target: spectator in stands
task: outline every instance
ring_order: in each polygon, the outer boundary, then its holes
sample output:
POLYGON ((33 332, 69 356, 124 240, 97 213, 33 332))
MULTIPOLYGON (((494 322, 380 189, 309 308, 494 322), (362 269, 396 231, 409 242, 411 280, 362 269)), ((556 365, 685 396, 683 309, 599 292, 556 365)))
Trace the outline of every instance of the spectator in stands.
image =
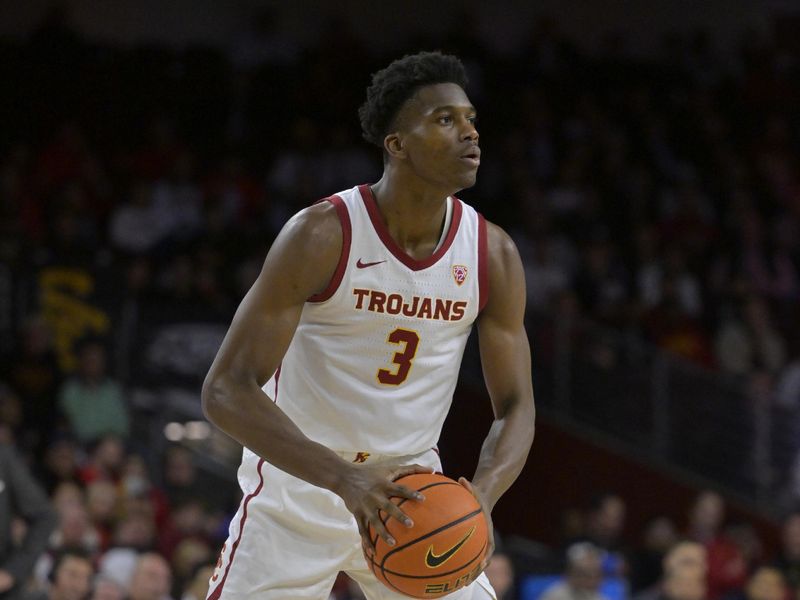
POLYGON ((722 497, 718 494, 710 490, 704 490, 697 495, 689 511, 689 519, 687 531, 687 537, 692 540, 704 545, 710 542, 718 535, 725 516, 725 506, 722 497))
POLYGON ((800 512, 794 512, 784 519, 781 532, 781 547, 773 566, 780 570, 787 584, 792 591, 795 598, 800 598, 800 512))
POLYGON ((730 523, 723 529, 723 536, 734 545, 745 563, 745 568, 748 574, 752 573, 764 562, 764 546, 759 536, 752 523, 746 520, 742 520, 730 523))
POLYGON ((49 539, 46 551, 40 555, 36 563, 34 573, 35 579, 40 586, 46 586, 49 576, 53 569, 54 562, 64 549, 78 549, 85 552, 93 560, 98 556, 101 549, 101 540, 100 535, 89 519, 88 513, 82 495, 74 499, 64 494, 56 506, 58 517, 58 526, 52 534, 49 539))
POLYGON ((166 525, 170 509, 169 500, 164 491, 153 483, 149 470, 143 458, 137 454, 131 454, 127 458, 123 467, 120 484, 123 512, 128 515, 135 514, 142 514, 148 516, 160 530, 166 525))
POLYGON ((705 597, 707 571, 708 573, 707 554, 705 547, 697 542, 682 541, 675 544, 665 555, 661 563, 661 574, 657 583, 635 595, 634 600, 658 600, 684 595, 705 597))
POLYGON ((79 483, 79 477, 80 447, 70 436, 58 436, 47 444, 38 477, 49 494, 53 493, 59 484, 66 482, 79 483))
MULTIPOLYGON (((101 575, 95 577, 90 598, 88 600, 125 600, 125 592, 123 587, 113 580, 101 575)), ((204 598, 200 600, 206 600, 204 598)))
POLYGON ((32 572, 37 559, 47 546, 48 537, 56 525, 56 515, 51 506, 44 491, 34 479, 14 447, 0 442, 0 597, 12 599, 16 598, 32 572), (18 518, 23 519, 27 525, 23 539, 17 539, 12 530, 12 521, 18 518))
POLYGON ((667 554, 664 559, 663 566, 664 573, 681 570, 690 571, 695 573, 705 578, 708 572, 708 559, 707 552, 704 546, 696 542, 686 541, 681 541, 676 544, 667 554))
POLYGON ((631 574, 630 578, 631 590, 636 593, 655 585, 660 580, 663 570, 663 562, 668 553, 677 541, 677 532, 674 524, 668 517, 660 516, 651 520, 646 526, 642 540, 632 556, 631 574))
POLYGON ((69 504, 59 511, 59 523, 58 527, 51 537, 51 548, 58 549, 66 547, 75 548, 79 547, 94 555, 99 552, 101 540, 98 532, 90 521, 89 514, 85 506, 81 504, 69 504))
POLYGON ((83 548, 63 548, 56 556, 49 576, 50 584, 47 592, 36 598, 43 600, 84 600, 88 595, 91 589, 92 580, 94 576, 94 567, 88 554, 83 548))
POLYGON ((784 219, 778 220, 770 227, 765 225, 760 214, 754 210, 745 212, 742 226, 744 251, 743 259, 745 270, 757 293, 761 294, 771 299, 786 302, 796 299, 800 290, 800 277, 793 255, 793 239, 795 235, 792 226, 792 221, 784 219))
POLYGON ((647 337, 660 348, 670 353, 710 368, 714 366, 714 358, 711 340, 701 323, 687 312, 680 297, 679 283, 667 272, 661 282, 661 302, 645 313, 643 322, 647 337))
POLYGON ((122 547, 114 547, 104 553, 100 558, 98 566, 100 576, 113 582, 125 592, 129 588, 140 557, 140 552, 132 548, 122 547))
POLYGON ((125 514, 115 521, 111 546, 115 548, 124 548, 131 549, 138 553, 154 549, 158 544, 159 532, 151 512, 137 510, 125 514))
POLYGON ((604 575, 610 577, 626 577, 629 569, 627 552, 622 543, 622 535, 625 523, 626 507, 624 500, 617 494, 606 492, 593 496, 586 519, 586 527, 584 536, 580 539, 590 542, 603 552, 602 566, 604 575))
POLYGON ((658 596, 659 600, 704 600, 707 598, 706 593, 707 588, 705 579, 699 574, 690 569, 683 569, 679 568, 670 571, 665 574, 663 581, 661 594, 658 596))
POLYGON ((564 574, 564 580, 551 586, 543 594, 540 600, 606 600, 599 590, 603 579, 603 551, 589 542, 578 542, 568 548, 566 554, 566 568, 564 574))
POLYGON ((109 434, 88 445, 89 453, 88 461, 80 468, 79 475, 81 482, 87 485, 97 480, 104 480, 117 483, 120 479, 127 455, 123 440, 117 435, 109 434))
POLYGON ((129 432, 129 416, 121 384, 107 375, 106 350, 103 344, 96 340, 87 340, 79 347, 79 365, 77 375, 65 382, 59 393, 59 406, 64 411, 72 431, 82 443, 93 442, 108 434, 114 434, 126 439, 129 432))
POLYGON ((208 532, 209 517, 200 498, 194 500, 185 500, 181 504, 174 506, 168 523, 163 530, 159 532, 159 551, 166 557, 172 560, 174 551, 183 540, 194 538, 205 542, 208 532))
POLYGON ((139 255, 152 253, 166 237, 168 233, 163 224, 159 222, 159 214, 153 200, 152 185, 143 181, 139 181, 128 191, 129 197, 128 201, 116 207, 111 216, 109 230, 109 239, 114 247, 127 253, 139 255))
POLYGON ((167 239, 182 241, 194 239, 201 232, 203 223, 202 208, 202 194, 197 183, 196 166, 196 157, 188 150, 183 150, 178 156, 169 175, 160 179, 153 184, 153 207, 159 224, 167 239))
POLYGON ((785 342, 774 326, 768 305, 764 299, 756 295, 752 295, 742 301, 738 315, 726 320, 718 332, 715 342, 717 360, 722 371, 738 375, 747 375, 757 370, 776 374, 786 363, 786 353, 785 342))
POLYGON ((25 436, 28 430, 23 428, 24 422, 24 412, 20 398, 11 388, 2 382, 0 382, 0 435, 2 435, 0 443, 13 444, 24 444, 26 441, 20 438, 25 436))
POLYGON ((34 433, 38 444, 43 436, 42 432, 51 432, 57 423, 56 399, 61 380, 61 374, 53 344, 52 330, 46 320, 40 314, 27 316, 22 325, 16 350, 6 363, 6 379, 14 391, 19 395, 24 412, 24 425, 27 430, 34 433))
POLYGON ((182 501, 197 497, 200 491, 197 470, 192 457, 191 451, 179 445, 172 445, 166 449, 164 468, 165 490, 171 504, 175 505, 182 501))
POLYGON ((100 538, 101 550, 106 550, 110 545, 113 530, 118 514, 120 503, 119 490, 112 481, 99 479, 90 483, 86 489, 87 505, 90 521, 99 534, 100 538))
POLYGON ((656 244, 654 231, 645 227, 637 236, 639 254, 645 262, 637 273, 637 285, 641 300, 645 308, 657 307, 663 299, 665 282, 672 286, 677 304, 682 313, 692 318, 700 317, 703 309, 700 283, 695 275, 688 270, 685 253, 678 244, 671 244, 664 252, 663 260, 654 258, 655 250, 651 247, 656 244))
POLYGON ((773 567, 765 566, 761 566, 754 571, 747 581, 742 591, 728 596, 732 600, 740 599, 743 600, 787 600, 787 595, 788 589, 784 578, 781 571, 773 567))
POLYGON ((206 540, 196 536, 183 539, 175 548, 171 557, 171 563, 173 574, 173 594, 174 598, 180 598, 183 590, 191 581, 196 574, 197 568, 212 562, 215 557, 215 552, 206 540))
POLYGON ((172 573, 168 562, 161 555, 149 552, 141 555, 138 560, 128 590, 128 600, 170 600, 170 591, 172 583, 172 573))
POLYGON ((85 506, 85 493, 80 484, 70 481, 67 481, 58 483, 51 496, 52 502, 59 515, 66 507, 74 505, 85 506))
POLYGON ((796 339, 792 339, 791 343, 793 347, 789 348, 790 361, 782 371, 779 378, 776 382, 774 392, 776 404, 789 412, 796 413, 800 410, 800 342, 796 339))
POLYGON ((704 545, 707 552, 708 567, 707 582, 708 586, 707 593, 709 600, 716 600, 731 592, 741 589, 745 584, 748 566, 745 557, 740 548, 721 528, 725 517, 725 505, 721 496, 709 490, 705 490, 698 495, 690 511, 688 536, 692 539, 704 545))
POLYGON ((171 506, 176 507, 190 501, 201 501, 208 514, 214 515, 229 510, 232 496, 229 489, 198 469, 191 451, 187 448, 176 444, 169 447, 165 452, 163 469, 164 479, 164 490, 171 506))
POLYGON ((181 595, 179 597, 180 600, 205 600, 208 593, 210 579, 214 573, 215 567, 214 562, 204 564, 200 564, 195 567, 192 576, 183 588, 181 595))
POLYGON ((610 240, 604 232, 595 233, 594 238, 588 241, 584 249, 584 258, 582 267, 576 273, 574 287, 584 309, 607 324, 620 325, 626 321, 628 305, 630 298, 630 283, 628 273, 618 255, 618 247, 610 240))
POLYGON ((570 275, 558 261, 555 255, 554 244, 547 238, 544 236, 522 243, 520 249, 524 267, 527 290, 528 309, 541 311, 549 310, 556 296, 570 286, 570 275))
POLYGON ((514 567, 509 556, 501 551, 494 553, 489 564, 485 570, 486 575, 496 594, 497 600, 511 600, 515 598, 514 585, 514 567))

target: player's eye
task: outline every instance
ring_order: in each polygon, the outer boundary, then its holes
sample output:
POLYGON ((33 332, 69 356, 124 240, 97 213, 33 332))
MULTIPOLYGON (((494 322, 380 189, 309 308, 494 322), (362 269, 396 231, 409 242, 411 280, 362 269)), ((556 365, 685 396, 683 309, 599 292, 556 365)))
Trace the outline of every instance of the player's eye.
POLYGON ((474 125, 475 124, 476 124, 478 119, 477 115, 472 115, 468 117, 467 118, 468 122, 469 122, 474 125))
POLYGON ((451 115, 442 115, 438 117, 438 122, 443 125, 448 125, 452 123, 453 119, 451 115))

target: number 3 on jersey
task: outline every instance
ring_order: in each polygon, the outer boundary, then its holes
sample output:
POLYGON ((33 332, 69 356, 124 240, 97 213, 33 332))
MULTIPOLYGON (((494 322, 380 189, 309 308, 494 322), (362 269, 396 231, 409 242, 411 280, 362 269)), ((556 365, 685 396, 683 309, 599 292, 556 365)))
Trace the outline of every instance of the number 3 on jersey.
POLYGON ((395 352, 392 362, 396 364, 397 368, 395 372, 385 369, 379 369, 377 373, 377 378, 380 383, 387 385, 399 385, 405 381, 408 376, 412 366, 412 362, 416 354, 419 342, 419 335, 415 332, 407 329, 397 328, 390 333, 387 339, 387 343, 398 344, 404 344, 402 351, 395 352))

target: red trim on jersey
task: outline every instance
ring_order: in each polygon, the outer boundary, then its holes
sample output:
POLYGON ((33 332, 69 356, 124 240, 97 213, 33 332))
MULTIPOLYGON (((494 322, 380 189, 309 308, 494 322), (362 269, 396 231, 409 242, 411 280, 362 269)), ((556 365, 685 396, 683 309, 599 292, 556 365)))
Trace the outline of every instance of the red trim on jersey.
POLYGON ((277 404, 278 398, 278 388, 280 375, 282 366, 282 362, 281 362, 275 374, 275 392, 274 403, 277 404))
POLYGON ((238 536, 232 547, 230 557, 222 579, 216 589, 208 596, 208 600, 218 600, 220 597, 238 547, 242 537, 245 523, 247 519, 247 510, 249 502, 260 493, 263 487, 264 483, 263 475, 261 471, 261 468, 265 461, 263 458, 258 461, 257 469, 260 481, 256 489, 243 500, 243 513, 240 522, 238 536))
POLYGON ((383 220, 369 185, 360 185, 359 189, 374 229, 385 246, 397 259, 410 269, 417 271, 430 267, 434 264, 448 251, 454 240, 461 220, 463 208, 461 201, 453 196, 453 207, 451 223, 445 239, 439 248, 428 258, 421 260, 414 259, 405 252, 395 241, 391 236, 383 220))
POLYGON ((328 300, 337 290, 343 278, 349 257, 352 234, 350 218, 345 204, 339 196, 334 195, 321 201, 329 201, 334 205, 342 227, 342 248, 341 253, 337 267, 330 281, 327 286, 322 292, 310 296, 307 301, 316 303, 328 300))
POLYGON ((490 288, 489 285, 488 260, 488 239, 487 224, 482 214, 478 213, 478 271, 479 293, 479 312, 482 311, 488 301, 490 288))

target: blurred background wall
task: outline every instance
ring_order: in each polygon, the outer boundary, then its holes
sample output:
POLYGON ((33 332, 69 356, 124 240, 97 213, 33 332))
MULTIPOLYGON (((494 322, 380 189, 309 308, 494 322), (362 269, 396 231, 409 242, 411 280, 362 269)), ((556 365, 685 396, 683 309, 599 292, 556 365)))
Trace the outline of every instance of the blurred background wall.
MULTIPOLYGON (((311 42, 331 17, 343 20, 372 48, 392 51, 404 46, 409 36, 433 37, 459 25, 473 27, 480 40, 499 52, 512 52, 524 46, 530 22, 537 16, 545 14, 557 21, 565 34, 587 49, 598 48, 612 35, 623 33, 630 51, 644 54, 657 52, 660 39, 667 32, 689 32, 702 28, 713 28, 716 41, 722 49, 732 49, 744 31, 769 32, 771 15, 775 13, 798 12, 797 4, 790 1, 751 0, 694 2, 690 0, 636 2, 632 0, 610 0, 605 3, 508 0, 495 3, 473 3, 450 0, 431 2, 416 0, 399 3, 388 3, 353 0, 332 4, 323 0, 309 0, 292 3, 262 0, 241 0, 233 2, 178 0, 167 3, 151 0, 133 3, 122 0, 95 2, 88 0, 70 0, 63 3, 69 7, 72 27, 91 39, 124 44, 155 42, 178 46, 194 43, 226 45, 247 27, 254 13, 265 6, 274 9, 283 30, 290 31, 300 40, 311 42)), ((45 0, 33 0, 19 4, 5 2, 0 7, 0 34, 19 38, 32 30, 51 5, 45 0)))

